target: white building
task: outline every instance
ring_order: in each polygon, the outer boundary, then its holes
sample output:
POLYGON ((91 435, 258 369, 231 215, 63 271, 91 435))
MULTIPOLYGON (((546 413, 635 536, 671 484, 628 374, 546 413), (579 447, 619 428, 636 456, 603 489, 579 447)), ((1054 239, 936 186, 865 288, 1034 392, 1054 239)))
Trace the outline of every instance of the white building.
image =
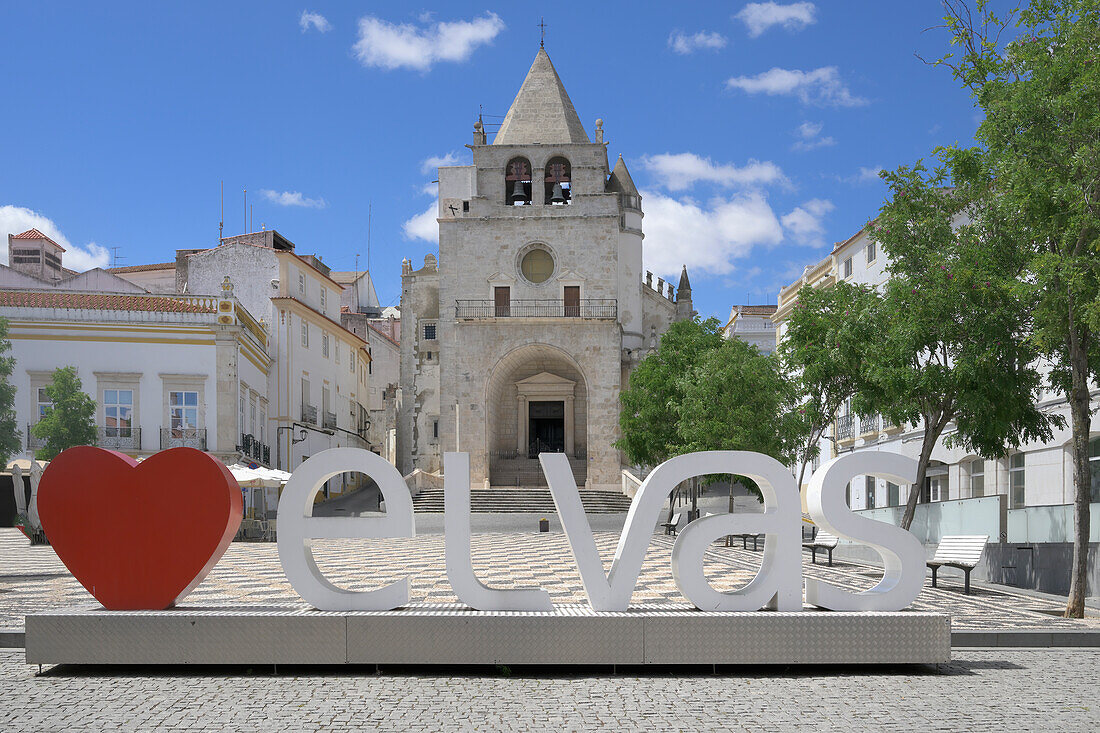
MULTIPOLYGON (((932 453, 932 461, 921 497, 923 503, 1005 494, 1009 510, 1031 506, 1069 504, 1074 496, 1069 409, 1064 399, 1055 394, 1044 392, 1039 406, 1066 417, 1067 428, 1056 430, 1051 442, 1026 444, 1019 450, 991 461, 957 448, 946 448, 942 442, 955 428, 950 423, 932 453)), ((807 267, 800 279, 780 291, 775 319, 779 340, 782 341, 785 323, 797 301, 801 286, 826 287, 840 280, 881 288, 888 278, 886 256, 862 229, 847 240, 838 243, 830 255, 813 266, 807 267)), ((886 450, 918 459, 922 440, 921 426, 885 425, 878 415, 853 415, 849 405, 845 405, 820 447, 823 460, 847 451, 886 450)), ((909 493, 896 485, 871 477, 859 477, 850 485, 850 501, 853 508, 861 509, 904 505, 909 493)), ((1100 499, 1100 430, 1092 433, 1094 477, 1094 503, 1100 499)))
POLYGON ((235 462, 242 421, 237 412, 238 395, 251 383, 264 383, 271 363, 264 334, 234 296, 230 282, 216 295, 174 296, 144 294, 40 290, 0 290, 0 315, 8 320, 15 366, 16 412, 28 452, 43 446, 29 431, 50 405, 45 389, 57 367, 76 366, 83 388, 96 402, 97 445, 140 457, 169 447, 188 446, 211 452, 229 463, 235 462))
POLYGON ((762 354, 770 354, 774 352, 777 344, 775 326, 772 319, 777 309, 775 305, 738 305, 732 307, 730 315, 723 329, 723 335, 728 339, 736 338, 756 346, 762 354))

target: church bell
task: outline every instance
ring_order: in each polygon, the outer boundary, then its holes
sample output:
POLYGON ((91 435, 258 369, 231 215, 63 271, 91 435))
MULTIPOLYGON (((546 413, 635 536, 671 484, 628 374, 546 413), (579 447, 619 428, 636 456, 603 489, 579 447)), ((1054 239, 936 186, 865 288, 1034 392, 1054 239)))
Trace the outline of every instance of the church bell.
POLYGON ((550 201, 553 203, 565 203, 565 199, 562 187, 560 182, 555 182, 552 193, 550 201))
POLYGON ((521 181, 515 181, 513 184, 513 193, 511 198, 514 203, 520 203, 528 201, 524 188, 524 183, 521 181))

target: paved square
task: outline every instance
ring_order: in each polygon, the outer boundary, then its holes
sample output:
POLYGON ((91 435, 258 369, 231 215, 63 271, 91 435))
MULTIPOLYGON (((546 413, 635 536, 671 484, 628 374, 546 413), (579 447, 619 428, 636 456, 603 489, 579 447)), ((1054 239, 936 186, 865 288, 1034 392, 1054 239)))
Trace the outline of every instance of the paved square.
MULTIPOLYGON (((443 534, 424 534, 414 538, 313 541, 319 564, 333 582, 352 590, 365 590, 411 575, 410 599, 415 602, 453 602, 457 600, 445 578, 443 534)), ((582 603, 586 600, 566 537, 561 533, 494 532, 473 535, 473 564, 481 580, 498 588, 542 586, 557 603, 582 603)), ((949 612, 954 629, 1063 629, 1100 628, 1100 617, 1077 620, 1058 618, 1062 604, 998 586, 974 585, 972 596, 963 596, 961 580, 947 575, 935 589, 927 582, 913 609, 949 612)), ((17 530, 4 529, 0 531, 0 627, 22 628, 25 613, 95 601, 74 579, 49 547, 31 547, 17 530)), ((282 573, 276 546, 271 543, 234 543, 211 575, 184 601, 187 606, 301 602, 282 573)), ((672 580, 670 561, 673 538, 658 534, 653 536, 631 603, 659 602, 687 604, 672 580)), ((762 553, 713 545, 707 556, 707 575, 716 589, 729 590, 744 584, 756 573, 762 553)), ((871 587, 882 574, 872 566, 840 561, 832 566, 811 564, 805 552, 804 573, 856 591, 871 587)), ((619 537, 618 532, 595 532, 596 542, 607 567, 619 537)))

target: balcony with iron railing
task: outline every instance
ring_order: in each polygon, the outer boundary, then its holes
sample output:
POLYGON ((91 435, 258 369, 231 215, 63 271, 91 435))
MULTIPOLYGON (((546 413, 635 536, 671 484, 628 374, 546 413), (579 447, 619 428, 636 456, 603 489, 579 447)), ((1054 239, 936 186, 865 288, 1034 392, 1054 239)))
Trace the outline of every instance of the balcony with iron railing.
POLYGON ((270 447, 256 439, 250 434, 241 434, 241 444, 237 448, 245 458, 270 466, 270 447))
POLYGON ((327 429, 333 429, 337 427, 337 417, 335 413, 325 411, 323 414, 323 427, 327 429))
POLYGON ((160 449, 163 450, 180 447, 189 447, 204 451, 207 450, 207 430, 203 428, 179 427, 175 428, 160 428, 160 449))
POLYGON ((141 449, 141 428, 130 426, 97 426, 97 447, 125 451, 141 449))
POLYGON ((492 300, 456 300, 456 319, 475 320, 501 318, 569 318, 613 320, 617 317, 617 299, 582 299, 577 301, 555 300, 512 300, 507 304, 498 304, 492 300))
POLYGON ((842 443, 854 441, 854 416, 850 414, 837 417, 834 424, 834 436, 837 441, 842 443))
POLYGON ((310 424, 317 424, 318 411, 316 406, 307 404, 303 404, 301 410, 301 421, 310 424))
POLYGON ((880 420, 878 414, 861 414, 859 417, 859 429, 861 437, 865 437, 877 435, 880 429, 880 420))

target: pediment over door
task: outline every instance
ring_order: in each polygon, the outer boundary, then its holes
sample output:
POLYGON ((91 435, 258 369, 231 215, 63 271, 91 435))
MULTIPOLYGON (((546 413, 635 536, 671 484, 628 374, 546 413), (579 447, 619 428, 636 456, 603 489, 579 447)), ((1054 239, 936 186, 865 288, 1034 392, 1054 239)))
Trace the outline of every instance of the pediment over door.
POLYGON ((548 372, 541 372, 530 377, 520 380, 515 383, 519 396, 555 398, 573 397, 576 382, 548 372))

